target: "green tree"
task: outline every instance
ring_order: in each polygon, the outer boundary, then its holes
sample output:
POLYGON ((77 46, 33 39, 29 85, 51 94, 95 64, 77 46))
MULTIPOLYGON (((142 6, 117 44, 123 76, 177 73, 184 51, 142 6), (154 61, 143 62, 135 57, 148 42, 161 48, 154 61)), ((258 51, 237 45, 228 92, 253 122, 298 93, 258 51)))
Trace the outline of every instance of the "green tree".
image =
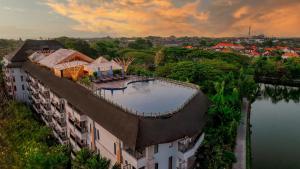
POLYGON ((147 49, 152 48, 153 45, 151 41, 150 40, 142 39, 144 38, 140 38, 136 39, 134 42, 130 42, 128 45, 129 48, 136 49, 147 49))
POLYGON ((96 154, 92 152, 88 149, 84 148, 85 149, 82 149, 78 152, 77 153, 74 160, 72 162, 72 168, 75 169, 109 169, 110 165, 110 160, 106 160, 108 159, 102 157, 98 154, 96 154))

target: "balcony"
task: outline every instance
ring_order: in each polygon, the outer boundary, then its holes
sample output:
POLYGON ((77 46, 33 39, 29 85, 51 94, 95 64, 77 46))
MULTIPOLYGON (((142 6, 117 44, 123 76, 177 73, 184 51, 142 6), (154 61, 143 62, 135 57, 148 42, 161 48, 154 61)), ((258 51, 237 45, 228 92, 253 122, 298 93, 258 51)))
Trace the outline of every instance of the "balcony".
POLYGON ((32 94, 32 98, 35 103, 40 103, 40 99, 38 94, 32 94))
POLYGON ((44 118, 46 122, 51 123, 53 122, 52 119, 51 115, 43 115, 44 118))
POLYGON ((54 115, 52 118, 54 119, 59 126, 63 128, 64 127, 66 127, 66 122, 64 118, 60 118, 60 117, 54 115))
POLYGON ((42 106, 41 107, 45 115, 52 115, 51 106, 48 104, 41 104, 42 106))
POLYGON ((58 128, 54 127, 54 131, 57 135, 62 141, 66 141, 68 139, 67 135, 65 131, 60 131, 58 128))
POLYGON ((145 156, 145 148, 142 152, 136 151, 130 148, 127 148, 123 150, 133 157, 138 160, 144 158, 145 156))
POLYGON ((198 149, 203 141, 204 139, 204 135, 203 133, 191 138, 184 139, 178 142, 178 147, 179 157, 182 159, 187 159, 195 154, 198 149))
POLYGON ((65 113, 65 110, 63 102, 60 103, 54 102, 52 99, 51 104, 59 113, 65 113))
POLYGON ((41 107, 40 104, 35 104, 35 103, 32 105, 34 109, 37 113, 40 113, 41 108, 39 107, 41 107))
POLYGON ((83 148, 87 147, 87 145, 86 140, 82 139, 81 139, 78 137, 72 132, 70 132, 70 138, 75 142, 77 142, 75 143, 79 146, 77 147, 83 148))
POLYGON ((43 90, 42 95, 45 99, 50 99, 50 92, 48 91, 44 91, 43 90))
POLYGON ((80 122, 76 120, 74 120, 70 118, 68 119, 70 124, 72 124, 79 133, 83 133, 82 134, 87 132, 87 130, 86 121, 80 121, 80 122))

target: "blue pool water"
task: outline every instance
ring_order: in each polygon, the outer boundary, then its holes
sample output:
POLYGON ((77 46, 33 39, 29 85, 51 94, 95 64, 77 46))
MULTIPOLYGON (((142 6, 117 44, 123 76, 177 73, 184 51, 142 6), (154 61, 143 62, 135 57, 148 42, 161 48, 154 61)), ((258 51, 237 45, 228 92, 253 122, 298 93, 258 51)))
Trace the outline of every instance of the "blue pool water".
POLYGON ((190 98, 197 93, 197 89, 192 88, 164 81, 158 80, 151 80, 153 81, 141 82, 136 82, 128 84, 127 88, 120 90, 114 90, 102 89, 98 91, 98 94, 105 98, 134 112, 138 112, 138 114, 143 114, 148 115, 152 113, 160 113, 161 115, 166 114, 175 110, 183 105, 190 98))

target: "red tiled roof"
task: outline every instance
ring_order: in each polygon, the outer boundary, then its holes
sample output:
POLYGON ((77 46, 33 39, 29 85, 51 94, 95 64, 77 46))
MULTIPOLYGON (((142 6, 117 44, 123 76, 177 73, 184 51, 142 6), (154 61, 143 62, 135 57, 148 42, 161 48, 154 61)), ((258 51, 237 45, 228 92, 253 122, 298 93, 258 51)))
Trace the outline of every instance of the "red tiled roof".
POLYGON ((260 53, 256 51, 251 51, 250 54, 252 56, 260 56, 260 53))
POLYGON ((288 57, 298 57, 300 56, 296 53, 288 52, 285 53, 281 56, 288 57))
POLYGON ((272 47, 270 48, 266 48, 263 50, 268 51, 273 51, 277 49, 272 47))
POLYGON ((242 45, 238 44, 229 43, 225 42, 221 42, 219 43, 212 48, 223 48, 227 47, 232 48, 244 48, 242 45))

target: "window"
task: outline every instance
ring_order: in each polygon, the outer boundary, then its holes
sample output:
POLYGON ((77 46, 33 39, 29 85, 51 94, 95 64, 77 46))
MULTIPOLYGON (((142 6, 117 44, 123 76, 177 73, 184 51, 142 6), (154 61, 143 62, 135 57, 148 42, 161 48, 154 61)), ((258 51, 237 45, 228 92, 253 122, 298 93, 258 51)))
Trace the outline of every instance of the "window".
POLYGON ((12 77, 13 81, 14 83, 15 81, 15 77, 12 77))
POLYGON ((23 84, 22 86, 22 90, 25 90, 25 88, 23 84))
POLYGON ((173 164, 172 156, 169 157, 169 162, 168 166, 170 166, 167 168, 172 169, 172 162, 173 164))
POLYGON ((23 83, 23 76, 21 76, 21 80, 23 83))
POLYGON ((158 146, 160 145, 155 145, 154 148, 154 153, 158 153, 158 146))
POLYGON ((114 143, 114 153, 116 156, 116 143, 114 143))
POLYGON ((140 169, 145 169, 144 165, 143 167, 138 168, 140 169))
POLYGON ((17 89, 15 85, 14 87, 14 91, 17 91, 17 89))
POLYGON ((132 166, 132 169, 136 169, 136 168, 132 166))
POLYGON ((97 140, 100 140, 100 136, 98 128, 97 131, 97 140))
POLYGON ((158 163, 155 163, 155 169, 158 169, 158 163))

